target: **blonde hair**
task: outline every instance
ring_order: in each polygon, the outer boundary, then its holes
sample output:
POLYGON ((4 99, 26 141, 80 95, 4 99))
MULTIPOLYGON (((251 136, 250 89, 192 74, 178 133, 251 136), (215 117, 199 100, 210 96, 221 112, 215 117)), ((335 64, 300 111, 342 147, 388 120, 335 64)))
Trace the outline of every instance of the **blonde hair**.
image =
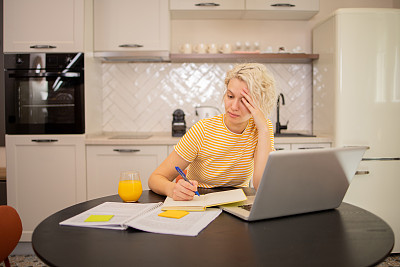
POLYGON ((241 80, 247 84, 250 95, 257 106, 263 112, 266 117, 270 115, 276 104, 277 98, 276 90, 275 85, 275 81, 272 75, 263 64, 255 63, 246 63, 237 65, 226 74, 225 83, 226 86, 224 96, 226 93, 227 87, 231 79, 235 78, 241 80))

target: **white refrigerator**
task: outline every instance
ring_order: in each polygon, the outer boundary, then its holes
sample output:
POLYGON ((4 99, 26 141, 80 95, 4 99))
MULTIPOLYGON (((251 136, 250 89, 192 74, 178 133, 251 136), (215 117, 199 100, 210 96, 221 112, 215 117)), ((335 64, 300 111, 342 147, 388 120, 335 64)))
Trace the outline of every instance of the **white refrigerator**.
POLYGON ((344 201, 365 209, 377 215, 387 222, 393 230, 395 235, 395 245, 392 253, 400 253, 400 9, 339 9, 328 18, 315 26, 313 30, 313 53, 319 54, 319 59, 314 62, 313 75, 313 134, 331 136, 336 147, 347 146, 369 146, 359 167, 359 172, 352 180, 344 201))

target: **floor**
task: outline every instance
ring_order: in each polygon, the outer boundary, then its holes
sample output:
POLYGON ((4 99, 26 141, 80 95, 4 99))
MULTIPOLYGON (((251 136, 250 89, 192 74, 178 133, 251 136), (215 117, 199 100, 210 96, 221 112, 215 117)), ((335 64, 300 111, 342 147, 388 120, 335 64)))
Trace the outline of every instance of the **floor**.
MULTIPOLYGON (((11 266, 14 267, 33 267, 42 266, 46 267, 46 265, 36 257, 32 248, 31 243, 25 242, 20 242, 17 247, 12 253, 12 254, 9 258, 11 266)), ((400 253, 391 254, 391 255, 385 259, 386 260, 375 267, 400 267, 400 253)), ((0 263, 0 267, 5 267, 4 263, 0 263)))

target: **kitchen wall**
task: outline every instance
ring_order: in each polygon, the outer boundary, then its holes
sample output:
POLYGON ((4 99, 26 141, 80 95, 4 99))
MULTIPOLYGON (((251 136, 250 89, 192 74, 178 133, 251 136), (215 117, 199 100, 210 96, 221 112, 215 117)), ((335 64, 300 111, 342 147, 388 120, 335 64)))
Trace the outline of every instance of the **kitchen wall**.
MULTIPOLYGON (((226 71, 232 68, 235 64, 222 63, 218 64, 198 63, 120 63, 114 64, 105 62, 102 66, 103 98, 103 131, 112 132, 128 132, 132 131, 147 132, 167 132, 171 131, 172 114, 175 109, 180 108, 185 112, 187 126, 192 126, 197 120, 195 114, 195 105, 209 105, 217 107, 223 112, 222 98, 225 87, 224 80, 226 71)), ((285 106, 281 106, 281 123, 285 124, 289 120, 289 129, 310 133, 312 126, 311 94, 312 90, 311 81, 311 64, 266 64, 267 67, 275 78, 278 91, 285 95, 285 106)), ((271 116, 272 122, 276 121, 274 112, 271 116)))

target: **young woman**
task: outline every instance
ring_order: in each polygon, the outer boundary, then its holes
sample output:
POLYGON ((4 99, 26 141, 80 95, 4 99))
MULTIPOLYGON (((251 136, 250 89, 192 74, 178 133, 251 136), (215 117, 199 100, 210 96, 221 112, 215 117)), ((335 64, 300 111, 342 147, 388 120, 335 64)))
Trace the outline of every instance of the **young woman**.
POLYGON ((159 194, 169 196, 176 200, 192 200, 197 187, 209 188, 225 186, 242 187, 248 187, 252 177, 254 186, 257 190, 270 152, 274 150, 274 143, 273 128, 268 116, 276 103, 276 93, 274 80, 264 65, 253 63, 238 65, 231 70, 227 72, 225 80, 226 89, 224 95, 224 103, 225 113, 214 117, 201 120, 191 127, 174 148, 174 150, 167 158, 151 175, 148 182, 150 189, 159 194), (185 170, 188 166, 187 177, 191 180, 191 184, 181 179, 176 183, 172 181, 178 176, 175 166, 185 170))

